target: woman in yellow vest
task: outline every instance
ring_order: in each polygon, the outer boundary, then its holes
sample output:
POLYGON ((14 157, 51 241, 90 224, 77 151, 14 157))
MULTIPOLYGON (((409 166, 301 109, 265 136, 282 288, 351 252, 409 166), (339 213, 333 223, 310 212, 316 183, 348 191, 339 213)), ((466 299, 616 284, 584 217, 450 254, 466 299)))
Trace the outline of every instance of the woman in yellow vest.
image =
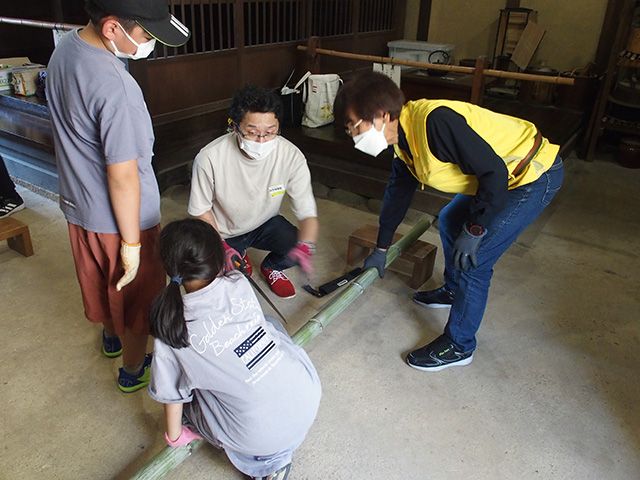
POLYGON ((416 189, 420 184, 457 195, 439 214, 439 227, 445 261, 444 285, 435 290, 414 293, 414 302, 429 308, 451 308, 444 334, 427 345, 407 354, 407 364, 420 370, 437 371, 451 366, 471 364, 476 344, 475 336, 483 317, 494 264, 507 249, 548 204, 561 186, 564 174, 562 160, 558 155, 559 147, 548 142, 531 122, 499 114, 469 103, 446 100, 421 100, 405 102, 403 93, 389 78, 379 73, 364 72, 345 84, 338 93, 334 107, 336 121, 344 124, 357 149, 374 157, 392 145, 394 152, 391 177, 386 189, 379 221, 380 225, 376 248, 365 261, 364 268, 375 267, 383 278, 387 251, 396 229, 406 214, 416 189))

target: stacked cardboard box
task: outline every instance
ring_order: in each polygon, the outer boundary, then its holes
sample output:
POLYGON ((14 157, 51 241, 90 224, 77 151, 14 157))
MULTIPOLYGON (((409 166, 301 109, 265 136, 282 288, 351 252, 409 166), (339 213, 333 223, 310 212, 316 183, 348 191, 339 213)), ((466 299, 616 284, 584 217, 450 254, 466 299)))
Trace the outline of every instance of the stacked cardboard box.
POLYGON ((34 95, 36 92, 38 76, 40 71, 47 70, 44 65, 31 63, 28 57, 13 57, 11 58, 0 58, 0 92, 9 92, 13 90, 15 94, 24 95, 34 95))

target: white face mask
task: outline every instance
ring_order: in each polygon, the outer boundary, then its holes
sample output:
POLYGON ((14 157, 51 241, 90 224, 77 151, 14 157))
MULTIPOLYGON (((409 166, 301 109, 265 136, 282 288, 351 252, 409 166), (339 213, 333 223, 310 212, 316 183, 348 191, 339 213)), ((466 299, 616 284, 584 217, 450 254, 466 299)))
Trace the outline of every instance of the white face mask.
POLYGON ((276 146, 276 142, 277 138, 264 142, 257 142, 246 139, 239 135, 241 145, 241 149, 248 155, 255 160, 261 160, 265 158, 274 150, 276 146))
POLYGON ((136 52, 133 54, 129 54, 119 51, 116 46, 112 39, 110 42, 114 49, 114 53, 117 57, 122 58, 135 60, 147 58, 153 51, 155 47, 156 39, 154 38, 144 43, 138 44, 125 30, 117 21, 118 25, 126 36, 137 48, 136 52))
POLYGON ((378 156, 383 151, 389 146, 384 135, 385 123, 382 127, 382 130, 378 131, 372 123, 371 129, 361 134, 354 136, 353 139, 356 149, 374 157, 378 156))

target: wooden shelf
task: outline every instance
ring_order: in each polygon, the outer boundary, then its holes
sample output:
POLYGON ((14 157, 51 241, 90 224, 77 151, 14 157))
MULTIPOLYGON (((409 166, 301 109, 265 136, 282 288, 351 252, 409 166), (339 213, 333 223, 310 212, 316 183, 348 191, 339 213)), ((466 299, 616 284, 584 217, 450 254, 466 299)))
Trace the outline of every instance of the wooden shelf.
POLYGON ((632 134, 633 135, 640 135, 640 122, 636 122, 620 119, 609 115, 602 117, 602 128, 609 130, 632 134))
POLYGON ((631 68, 640 68, 640 57, 626 53, 637 49, 631 38, 634 19, 640 10, 640 0, 608 0, 596 58, 602 78, 600 89, 587 130, 584 147, 586 161, 592 160, 595 152, 599 137, 607 130, 622 132, 632 135, 640 135, 640 122, 634 120, 640 117, 640 98, 634 88, 623 88, 620 82, 629 72, 624 69, 631 68))
POLYGON ((640 102, 626 101, 617 97, 613 94, 609 94, 608 97, 608 102, 625 107, 635 109, 640 109, 640 102))
POLYGON ((640 68, 640 57, 638 57, 634 60, 629 59, 625 59, 623 58, 618 60, 617 65, 617 66, 622 67, 636 68, 640 68))

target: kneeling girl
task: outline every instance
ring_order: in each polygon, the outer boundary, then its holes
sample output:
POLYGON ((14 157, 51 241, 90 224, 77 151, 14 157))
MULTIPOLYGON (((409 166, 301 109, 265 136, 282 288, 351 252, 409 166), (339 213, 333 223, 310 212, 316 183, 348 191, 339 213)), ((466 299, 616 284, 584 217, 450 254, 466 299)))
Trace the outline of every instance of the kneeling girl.
POLYGON ((166 439, 169 446, 179 446, 201 437, 224 450, 235 467, 245 474, 256 479, 283 480, 288 476, 293 451, 301 444, 315 418, 321 394, 319 378, 306 352, 294 344, 284 328, 271 317, 266 318, 249 283, 238 271, 224 273, 225 253, 221 238, 212 226, 198 219, 187 219, 169 223, 161 232, 160 251, 164 267, 171 281, 154 301, 150 316, 150 330, 155 339, 149 394, 154 400, 165 404, 166 439), (181 284, 187 294, 181 294, 181 284))

